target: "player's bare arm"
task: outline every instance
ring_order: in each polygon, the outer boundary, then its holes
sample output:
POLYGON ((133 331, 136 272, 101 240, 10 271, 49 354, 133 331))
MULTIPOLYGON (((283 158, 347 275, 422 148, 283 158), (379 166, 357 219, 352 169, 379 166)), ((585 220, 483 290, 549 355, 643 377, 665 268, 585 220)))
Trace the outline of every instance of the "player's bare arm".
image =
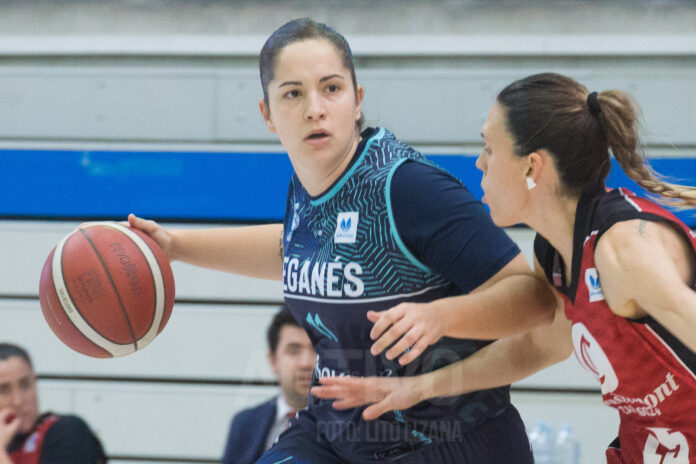
POLYGON ((552 290, 541 276, 535 276, 521 253, 496 274, 470 294, 442 299, 427 303, 404 303, 382 313, 368 312, 368 318, 375 323, 370 335, 376 341, 370 350, 374 356, 391 346, 385 355, 389 359, 393 359, 408 350, 398 361, 403 365, 415 360, 430 345, 444 336, 475 339, 495 339, 527 331, 539 325, 550 323, 553 319, 553 311, 556 301, 552 290))
POLYGON ((282 257, 278 252, 278 237, 282 235, 283 224, 275 224, 241 227, 210 228, 198 229, 165 229, 155 222, 130 215, 128 224, 149 234, 164 250, 172 261, 177 260, 202 267, 259 278, 278 280, 282 280, 282 257))
POLYGON ((640 220, 633 220, 619 223, 611 227, 600 239, 595 252, 595 260, 604 297, 614 313, 627 318, 637 318, 650 315, 684 343, 687 347, 696 352, 696 293, 693 288, 696 277, 696 258, 687 243, 686 238, 675 229, 665 223, 640 220))

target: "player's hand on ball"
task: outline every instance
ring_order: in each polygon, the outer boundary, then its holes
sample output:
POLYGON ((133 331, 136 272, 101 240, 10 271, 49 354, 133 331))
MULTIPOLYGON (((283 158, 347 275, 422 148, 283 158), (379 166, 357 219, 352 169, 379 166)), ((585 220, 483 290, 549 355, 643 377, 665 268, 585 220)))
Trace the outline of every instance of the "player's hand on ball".
POLYGON ((324 377, 320 379, 321 385, 312 387, 311 392, 315 397, 326 399, 335 399, 333 406, 337 410, 347 409, 370 404, 362 413, 362 417, 366 420, 374 420, 389 411, 397 409, 406 409, 424 400, 422 396, 415 377, 362 377, 324 377))
POLYGON ((133 214, 129 214, 128 219, 128 225, 133 228, 137 229, 149 235, 162 249, 170 260, 170 261, 174 260, 172 253, 172 236, 168 231, 153 220, 148 220, 138 217, 133 214))
POLYGON ((440 339, 443 333, 442 320, 438 317, 434 306, 429 303, 402 303, 388 310, 379 312, 368 311, 367 316, 370 321, 374 323, 370 336, 375 342, 371 348, 371 353, 376 356, 389 347, 386 353, 386 358, 391 360, 402 354, 398 361, 402 365, 408 364, 421 355, 426 348, 440 339))

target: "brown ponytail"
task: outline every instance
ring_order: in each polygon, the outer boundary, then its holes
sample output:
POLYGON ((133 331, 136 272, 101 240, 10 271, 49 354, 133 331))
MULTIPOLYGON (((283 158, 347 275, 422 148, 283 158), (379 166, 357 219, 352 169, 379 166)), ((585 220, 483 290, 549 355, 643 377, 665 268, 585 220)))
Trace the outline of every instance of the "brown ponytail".
POLYGON ((685 208, 696 207, 696 188, 665 182, 661 176, 652 169, 645 159, 643 148, 638 135, 640 112, 638 105, 628 94, 617 90, 607 90, 598 94, 597 101, 601 110, 597 116, 599 119, 609 146, 615 158, 625 173, 639 185, 650 192, 659 195, 665 199, 662 203, 685 208))
POLYGON ((666 204, 681 207, 696 207, 696 188, 666 182, 646 164, 638 132, 639 108, 626 93, 613 90, 588 93, 587 88, 567 76, 554 73, 542 73, 526 77, 510 84, 498 94, 497 101, 505 108, 507 126, 515 145, 515 153, 519 156, 525 156, 538 149, 547 149, 554 160, 563 188, 563 193, 572 196, 578 196, 584 192, 603 188, 610 169, 610 149, 626 174, 649 192, 660 195, 666 204))

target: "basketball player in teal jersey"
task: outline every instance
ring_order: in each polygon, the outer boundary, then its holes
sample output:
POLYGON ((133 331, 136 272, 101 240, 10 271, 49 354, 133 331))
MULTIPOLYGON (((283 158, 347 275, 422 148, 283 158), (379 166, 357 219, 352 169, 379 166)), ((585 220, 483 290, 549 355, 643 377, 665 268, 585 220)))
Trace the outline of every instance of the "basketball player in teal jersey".
MULTIPOLYGON (((260 70, 264 97, 259 107, 269 129, 278 135, 293 165, 284 224, 209 230, 165 230, 155 223, 129 216, 130 224, 153 236, 172 259, 249 276, 282 280, 286 304, 309 335, 318 354, 313 383, 324 377, 352 375, 402 376, 428 372, 467 357, 493 340, 551 321, 554 299, 547 285, 532 274, 523 256, 502 230, 495 227, 480 202, 476 201, 464 186, 383 128, 362 128, 362 89, 356 82, 352 54, 343 36, 327 26, 305 18, 287 23, 271 35, 260 54, 260 70), (416 305, 446 314, 457 312, 462 323, 431 334, 440 341, 414 343, 409 350, 422 361, 406 366, 370 352, 372 323, 366 317, 369 310, 383 310, 396 305, 416 305)), ((360 409, 337 411, 329 401, 314 399, 258 463, 374 463, 398 459, 400 463, 532 463, 532 459, 522 420, 510 402, 507 385, 451 398, 444 404, 430 404, 398 411, 371 423, 362 419, 360 409)))

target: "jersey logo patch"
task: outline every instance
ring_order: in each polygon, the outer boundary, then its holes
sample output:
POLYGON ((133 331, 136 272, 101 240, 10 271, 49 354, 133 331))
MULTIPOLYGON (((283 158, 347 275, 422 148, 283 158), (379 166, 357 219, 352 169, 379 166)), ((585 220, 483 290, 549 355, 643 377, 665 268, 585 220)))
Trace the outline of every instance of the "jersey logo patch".
POLYGON ((643 460, 645 464, 689 464, 689 446, 686 437, 680 432, 676 431, 672 431, 668 428, 663 428, 653 427, 648 429, 649 433, 643 452, 643 460))
POLYGON ((359 217, 359 214, 356 210, 351 212, 339 212, 337 218, 337 223, 334 236, 334 243, 355 243, 357 234, 357 229, 359 217))
POLYGON ((593 302, 605 300, 601 289, 599 277, 596 268, 587 268, 585 275, 585 282, 587 286, 589 294, 589 301, 593 302))
POLYGON ((588 370, 600 381, 602 394, 606 394, 614 391, 619 386, 618 378, 608 358, 600 345, 589 331, 585 325, 581 323, 575 323, 572 327, 572 338, 575 354, 578 360, 583 367, 588 370))
POLYGON ((296 230, 299 225, 300 220, 298 211, 300 203, 299 202, 295 202, 293 206, 294 211, 293 216, 293 217, 290 229, 286 235, 286 242, 290 243, 292 236, 293 232, 296 230))

